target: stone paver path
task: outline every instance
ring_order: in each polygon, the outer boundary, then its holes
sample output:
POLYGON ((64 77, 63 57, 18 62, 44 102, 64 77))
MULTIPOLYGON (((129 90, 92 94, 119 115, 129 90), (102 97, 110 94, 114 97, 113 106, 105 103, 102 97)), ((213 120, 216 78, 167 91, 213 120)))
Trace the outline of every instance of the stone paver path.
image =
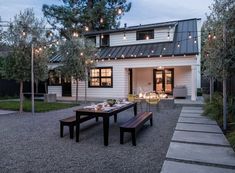
POLYGON ((183 107, 170 144, 166 157, 166 159, 162 167, 161 173, 207 173, 211 172, 216 173, 230 173, 235 172, 235 154, 221 130, 215 121, 207 118, 201 115, 203 111, 201 107, 191 107, 187 106, 183 107))

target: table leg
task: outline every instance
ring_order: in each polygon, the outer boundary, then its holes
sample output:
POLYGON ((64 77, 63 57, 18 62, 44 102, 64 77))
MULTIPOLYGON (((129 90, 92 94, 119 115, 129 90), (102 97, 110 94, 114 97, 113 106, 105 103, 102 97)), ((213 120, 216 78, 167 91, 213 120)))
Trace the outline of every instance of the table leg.
POLYGON ((109 116, 104 116, 103 119, 103 129, 104 143, 105 146, 108 146, 109 130, 109 116))
POLYGON ((80 128, 80 116, 77 112, 76 115, 76 142, 79 142, 79 138, 80 128))
POLYGON ((137 103, 135 103, 134 106, 134 114, 136 117, 137 113, 137 103))

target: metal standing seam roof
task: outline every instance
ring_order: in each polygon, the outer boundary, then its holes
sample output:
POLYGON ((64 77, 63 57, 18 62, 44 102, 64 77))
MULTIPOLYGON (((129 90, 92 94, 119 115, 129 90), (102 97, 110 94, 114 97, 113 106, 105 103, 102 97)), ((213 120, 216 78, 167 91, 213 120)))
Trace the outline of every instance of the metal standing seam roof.
MULTIPOLYGON (((97 59, 115 59, 120 58, 118 59, 127 58, 138 58, 157 57, 161 57, 172 56, 195 55, 199 53, 199 51, 198 44, 194 44, 195 38, 196 39, 198 43, 197 24, 197 20, 199 19, 190 19, 186 20, 182 20, 178 21, 176 27, 174 36, 173 41, 157 43, 150 43, 130 45, 107 47, 100 48, 100 49, 97 54, 97 59), (187 38, 190 31, 192 37, 191 39, 187 38), (180 47, 178 47, 178 43, 180 43, 180 47)), ((55 55, 49 59, 49 62, 61 62, 63 56, 59 55, 55 55)))

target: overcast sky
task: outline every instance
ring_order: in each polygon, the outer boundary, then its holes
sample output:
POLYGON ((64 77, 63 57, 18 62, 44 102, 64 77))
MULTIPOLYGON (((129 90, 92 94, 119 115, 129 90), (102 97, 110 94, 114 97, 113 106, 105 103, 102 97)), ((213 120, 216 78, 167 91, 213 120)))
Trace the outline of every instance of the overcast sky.
MULTIPOLYGON (((129 13, 124 16, 121 21, 122 25, 126 22, 128 26, 135 25, 151 23, 162 22, 173 20, 193 18, 200 18, 205 19, 205 13, 209 13, 209 9, 208 6, 212 5, 213 0, 128 0, 132 3, 132 7, 129 13)), ((13 19, 14 15, 27 8, 33 8, 35 12, 38 17, 42 17, 43 15, 41 10, 43 4, 61 4, 61 0, 0 0, 0 15, 3 20, 8 20, 13 19)))

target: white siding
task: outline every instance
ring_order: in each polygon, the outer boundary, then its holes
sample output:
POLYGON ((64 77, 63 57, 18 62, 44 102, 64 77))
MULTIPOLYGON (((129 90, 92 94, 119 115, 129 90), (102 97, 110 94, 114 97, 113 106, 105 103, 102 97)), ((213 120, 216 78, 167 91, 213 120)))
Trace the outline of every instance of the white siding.
MULTIPOLYGON (((190 65, 196 65, 197 63, 195 56, 186 57, 168 57, 170 58, 164 57, 160 58, 140 59, 127 59, 121 60, 101 61, 97 63, 97 67, 106 67, 110 66, 113 67, 113 88, 87 88, 87 96, 90 98, 107 98, 111 97, 122 98, 127 96, 128 92, 128 68, 153 68, 161 66, 164 67, 175 68, 175 85, 186 85, 188 89, 188 94, 192 93, 191 92, 190 81, 191 83, 191 72, 190 65), (185 70, 183 66, 189 66, 185 70)), ((85 93, 85 82, 79 82, 79 86, 78 91, 80 97, 84 97, 85 93)), ((145 86, 151 89, 152 87, 147 83, 150 82, 152 86, 153 80, 149 81, 151 77, 146 77, 145 86)), ((75 87, 76 83, 72 82, 72 96, 75 96, 75 87)), ((141 84, 133 82, 133 85, 137 86, 141 84)), ((150 74, 151 69, 146 73, 150 74)))
POLYGON ((62 86, 48 86, 48 93, 51 94, 56 94, 57 97, 61 97, 62 95, 62 86))
POLYGON ((122 32, 114 33, 110 34, 110 46, 116 46, 131 45, 135 44, 152 43, 165 42, 169 41, 173 41, 174 36, 174 32, 175 28, 173 26, 170 30, 169 28, 154 29, 154 39, 144 40, 136 40, 136 31, 130 31, 125 33, 126 37, 125 41, 123 38, 124 34, 124 32, 122 32), (170 33, 169 38, 168 40, 168 32, 170 33))
POLYGON ((187 95, 190 96, 191 94, 192 83, 191 78, 192 80, 191 74, 192 76, 191 70, 191 66, 188 66, 184 67, 180 67, 174 68, 174 86, 185 85, 187 89, 187 95))

